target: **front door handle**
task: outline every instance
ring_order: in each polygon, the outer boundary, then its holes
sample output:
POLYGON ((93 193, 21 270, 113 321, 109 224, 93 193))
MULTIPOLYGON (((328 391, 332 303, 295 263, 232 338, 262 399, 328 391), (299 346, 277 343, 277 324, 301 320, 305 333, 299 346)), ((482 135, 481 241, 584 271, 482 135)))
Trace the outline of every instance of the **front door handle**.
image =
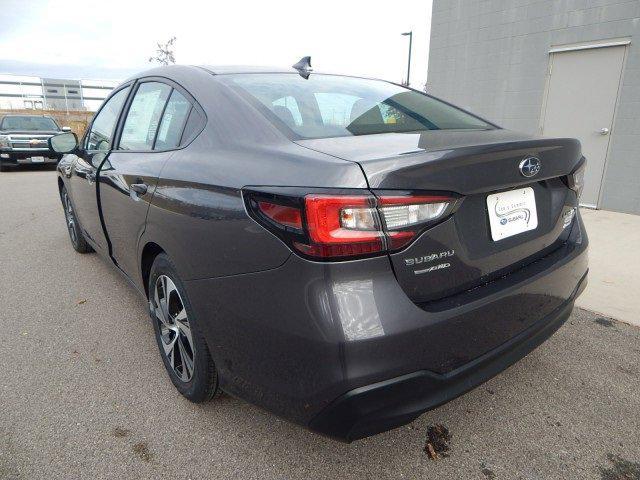
POLYGON ((148 189, 148 186, 144 183, 138 183, 134 184, 131 184, 130 187, 132 191, 139 195, 143 195, 147 193, 148 189))
POLYGON ((600 129, 599 133, 602 135, 608 135, 610 131, 609 128, 605 128, 607 127, 600 129))

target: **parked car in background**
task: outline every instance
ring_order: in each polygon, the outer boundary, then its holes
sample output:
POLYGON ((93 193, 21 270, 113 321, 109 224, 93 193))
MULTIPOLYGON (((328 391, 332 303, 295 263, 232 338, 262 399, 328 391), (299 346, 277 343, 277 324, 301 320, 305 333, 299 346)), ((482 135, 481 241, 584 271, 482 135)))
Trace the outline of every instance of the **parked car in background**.
MULTIPOLYGON (((72 132, 50 138, 53 150, 66 154, 58 166, 57 180, 71 242, 79 253, 98 252, 130 280, 148 304, 162 361, 175 387, 190 400, 202 403, 223 390, 331 437, 349 441, 396 427, 484 382, 534 349, 562 325, 587 282, 587 240, 578 205, 586 164, 577 139, 539 138, 511 132, 429 95, 384 81, 312 73, 300 64, 297 71, 245 67, 161 67, 136 76, 117 87, 101 107, 80 143, 72 132)), ((110 296, 109 285, 104 284, 101 295, 110 296)))
POLYGON ((61 155, 52 151, 48 145, 48 139, 54 135, 71 130, 67 127, 60 127, 52 117, 41 115, 24 115, 7 115, 0 117, 0 171, 4 171, 11 167, 27 164, 55 164, 60 160, 61 155))

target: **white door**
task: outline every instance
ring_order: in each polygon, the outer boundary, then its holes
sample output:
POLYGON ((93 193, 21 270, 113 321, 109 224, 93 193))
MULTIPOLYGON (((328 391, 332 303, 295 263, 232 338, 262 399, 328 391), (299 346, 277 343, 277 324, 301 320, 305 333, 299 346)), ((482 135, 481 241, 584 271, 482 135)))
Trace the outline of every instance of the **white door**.
POLYGON ((542 127, 542 135, 558 137, 575 137, 581 141, 583 154, 587 159, 587 167, 585 177, 585 186, 580 203, 586 206, 597 208, 620 82, 626 46, 612 46, 551 53, 550 70, 542 127))

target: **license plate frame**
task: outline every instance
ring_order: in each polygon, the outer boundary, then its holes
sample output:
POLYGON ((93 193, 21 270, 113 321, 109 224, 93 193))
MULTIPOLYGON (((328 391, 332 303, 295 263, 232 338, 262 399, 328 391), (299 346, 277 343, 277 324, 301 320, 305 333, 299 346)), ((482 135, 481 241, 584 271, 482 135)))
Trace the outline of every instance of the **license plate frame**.
POLYGON ((517 189, 491 194, 486 197, 486 202, 489 219, 491 236, 493 241, 498 241, 536 229, 538 225, 538 221, 536 204, 535 193, 532 187, 526 187, 517 189))

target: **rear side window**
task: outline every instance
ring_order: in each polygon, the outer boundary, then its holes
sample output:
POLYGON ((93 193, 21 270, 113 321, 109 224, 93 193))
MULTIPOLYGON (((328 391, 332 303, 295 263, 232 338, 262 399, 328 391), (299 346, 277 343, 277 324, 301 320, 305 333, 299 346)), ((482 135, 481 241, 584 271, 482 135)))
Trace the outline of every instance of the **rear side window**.
POLYGON ((130 107, 124 125, 120 141, 119 148, 123 150, 132 150, 143 151, 152 150, 164 108, 171 91, 171 87, 163 83, 155 82, 147 82, 140 84, 130 107))
POLYGON ((183 132, 180 144, 185 145, 188 143, 202 130, 205 119, 196 108, 192 108, 183 132))
POLYGON ((173 90, 165 109, 159 128, 154 150, 163 150, 175 148, 179 146, 181 138, 191 107, 191 103, 180 93, 176 90, 173 90))
POLYGON ((106 151, 111 149, 116 122, 117 122, 120 112, 129 92, 130 87, 126 87, 114 94, 99 111, 92 124, 87 140, 86 150, 95 150, 106 151))

